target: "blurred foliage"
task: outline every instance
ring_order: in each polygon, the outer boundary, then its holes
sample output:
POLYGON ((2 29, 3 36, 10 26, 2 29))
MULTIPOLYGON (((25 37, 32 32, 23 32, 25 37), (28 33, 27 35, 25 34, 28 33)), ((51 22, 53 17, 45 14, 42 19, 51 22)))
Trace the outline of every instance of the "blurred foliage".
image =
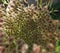
POLYGON ((60 53, 60 41, 59 39, 56 43, 56 51, 59 53, 60 53))
POLYGON ((60 46, 56 47, 56 49, 57 53, 60 53, 60 46))
POLYGON ((53 2, 51 6, 51 7, 50 11, 53 7, 53 10, 58 10, 58 11, 51 13, 51 15, 53 19, 57 19, 60 20, 60 0, 57 0, 53 1, 53 2))

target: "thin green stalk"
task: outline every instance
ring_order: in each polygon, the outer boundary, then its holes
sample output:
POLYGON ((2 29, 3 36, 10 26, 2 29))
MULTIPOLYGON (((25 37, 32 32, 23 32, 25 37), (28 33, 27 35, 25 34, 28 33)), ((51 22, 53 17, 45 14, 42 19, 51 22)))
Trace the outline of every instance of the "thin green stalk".
POLYGON ((43 5, 42 1, 43 0, 40 0, 40 8, 42 8, 42 3, 43 5))

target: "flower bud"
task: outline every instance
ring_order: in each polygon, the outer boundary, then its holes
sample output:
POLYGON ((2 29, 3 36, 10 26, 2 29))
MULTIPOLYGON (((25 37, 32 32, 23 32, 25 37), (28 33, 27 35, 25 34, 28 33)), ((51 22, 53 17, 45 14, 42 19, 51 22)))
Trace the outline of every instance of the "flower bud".
POLYGON ((22 53, 25 53, 27 51, 28 47, 28 45, 26 44, 24 44, 21 49, 22 53))
POLYGON ((33 52, 35 53, 39 53, 40 51, 40 45, 34 44, 33 47, 33 52))

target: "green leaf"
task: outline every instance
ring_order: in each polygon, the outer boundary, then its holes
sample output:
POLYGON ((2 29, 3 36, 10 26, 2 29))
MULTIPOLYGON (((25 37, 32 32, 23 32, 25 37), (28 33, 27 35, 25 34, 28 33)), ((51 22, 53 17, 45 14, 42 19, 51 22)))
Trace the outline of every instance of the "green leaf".
POLYGON ((60 53, 60 46, 58 46, 57 48, 56 46, 56 51, 59 53, 60 53))

